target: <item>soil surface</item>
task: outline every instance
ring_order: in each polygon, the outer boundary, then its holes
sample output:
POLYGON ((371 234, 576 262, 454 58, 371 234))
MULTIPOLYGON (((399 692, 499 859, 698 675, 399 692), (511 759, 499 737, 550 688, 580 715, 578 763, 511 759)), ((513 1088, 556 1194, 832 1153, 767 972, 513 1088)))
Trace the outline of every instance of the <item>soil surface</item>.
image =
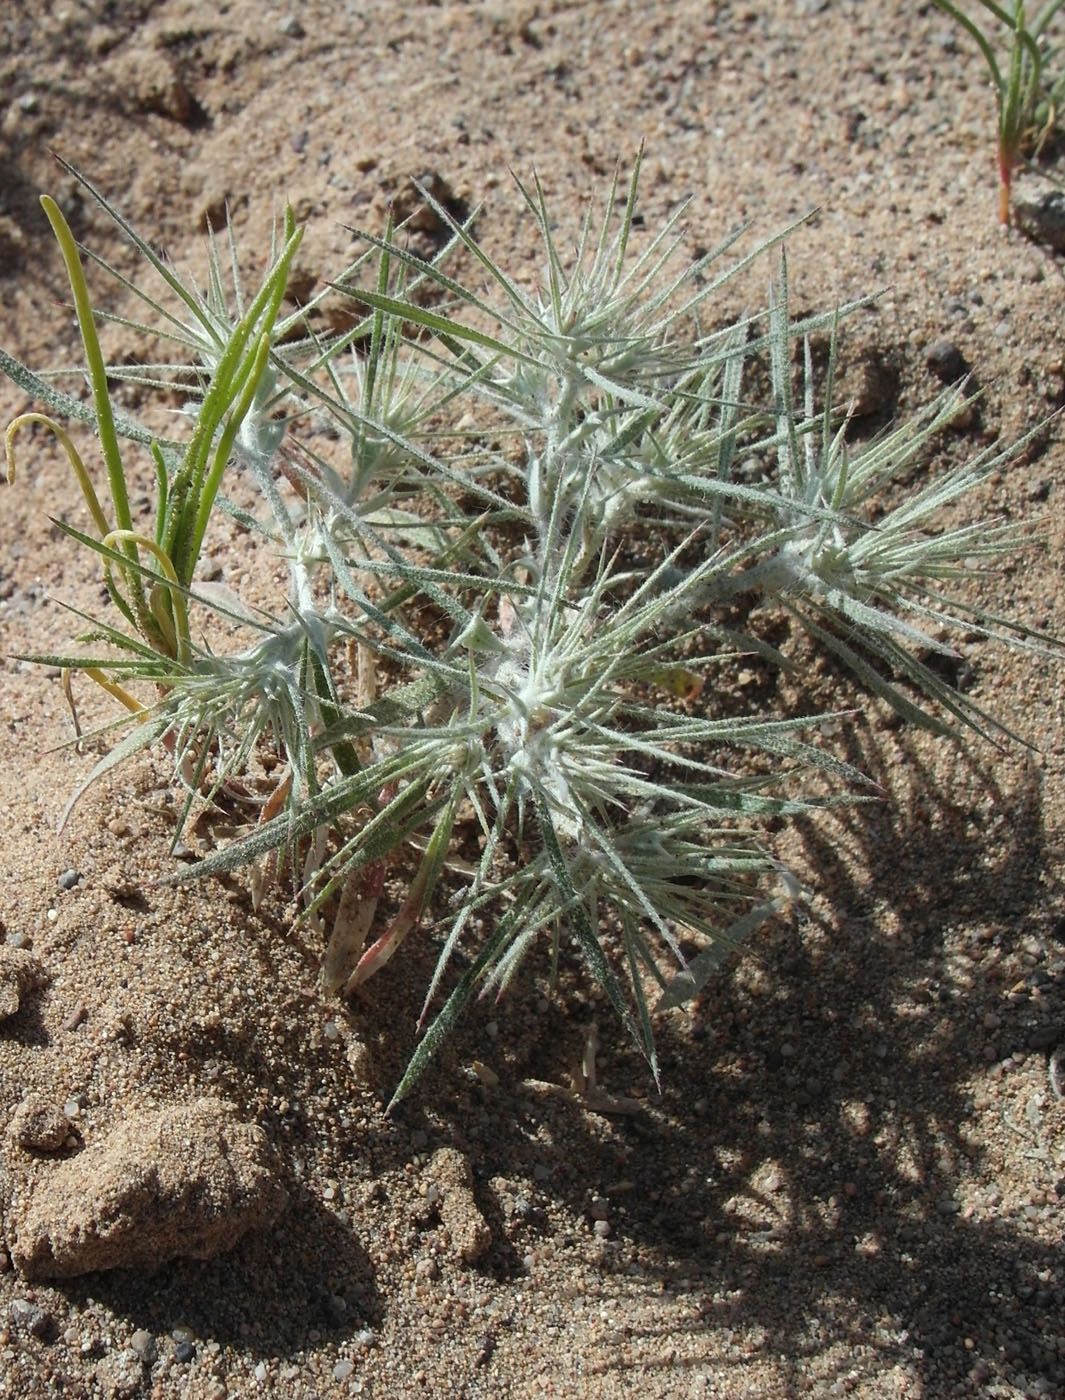
MULTIPOLYGON (((0 1119, 0 1395, 7 1397, 487 1397, 1048 1396, 1065 1394, 1065 1115, 1056 1052, 1065 1045, 1065 912, 1062 907, 1064 668, 1056 661, 973 643, 964 660, 971 693, 1025 741, 1005 748, 948 745, 896 725, 822 668, 809 667, 814 703, 859 706, 834 740, 882 786, 883 801, 789 828, 776 845, 812 896, 799 917, 766 930, 695 1006, 662 1019, 663 1093, 574 969, 550 1001, 542 963, 503 1005, 477 1007, 421 1087, 391 1118, 382 1111, 411 1048, 434 948, 423 934, 347 1009, 316 992, 320 942, 279 903, 254 910, 242 881, 162 888, 175 809, 164 756, 139 761, 90 790, 59 837, 59 813, 98 755, 76 750, 59 676, 15 658, 61 648, 77 626, 58 601, 93 608, 100 579, 48 518, 85 516, 62 453, 41 435, 3 499, 0 707, 0 1011, 0 1119), (593 1024, 602 1091, 639 1101, 628 1114, 604 1114, 571 1087, 593 1024)), ((650 231, 683 199, 691 257, 749 219, 752 242, 809 213, 789 239, 789 280, 796 313, 879 293, 842 331, 841 365, 869 429, 918 409, 963 360, 983 393, 967 424, 944 436, 922 473, 1015 437, 1065 402, 1062 266, 1056 253, 997 222, 992 100, 974 47, 928 3, 810 0, 486 3, 70 0, 4 8, 0 23, 0 345, 39 369, 81 362, 62 269, 37 199, 50 191, 88 247, 129 274, 130 248, 49 154, 53 149, 91 177, 144 235, 184 267, 203 268, 204 224, 228 217, 247 256, 266 253, 270 222, 288 199, 308 228, 298 271, 307 290, 342 267, 416 175, 479 212, 477 233, 516 277, 537 275, 535 236, 507 170, 540 176, 566 239, 646 142, 639 211, 650 231)), ((1054 422, 1000 472, 975 508, 1042 528, 1017 564, 972 588, 1004 615, 1062 633, 1063 431, 1054 422)), ((762 305, 777 264, 770 255, 712 313, 762 305)), ((104 696, 78 694, 84 722, 114 717, 104 696)), ((135 353, 136 335, 108 326, 108 354, 135 353)), ((4 382, 0 420, 31 406, 4 382)), ((773 703, 811 703, 780 688, 773 703)))

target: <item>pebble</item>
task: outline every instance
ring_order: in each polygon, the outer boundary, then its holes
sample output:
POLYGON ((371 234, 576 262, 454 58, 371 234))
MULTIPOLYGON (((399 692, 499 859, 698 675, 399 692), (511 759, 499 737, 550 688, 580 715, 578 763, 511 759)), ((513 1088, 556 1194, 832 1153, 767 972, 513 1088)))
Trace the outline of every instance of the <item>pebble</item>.
POLYGON ((15 1015, 22 1005, 24 998, 43 984, 47 978, 44 966, 34 955, 23 948, 16 948, 12 939, 5 944, 0 944, 0 1020, 15 1015))
POLYGON ((80 872, 72 868, 68 868, 59 875, 57 882, 59 888, 64 891, 68 891, 74 888, 83 878, 80 872))
POLYGON ((131 1337, 129 1345, 131 1349, 140 1359, 144 1364, 149 1365, 154 1361, 157 1353, 157 1348, 155 1340, 151 1333, 144 1329, 136 1329, 131 1337))
POLYGON ((342 1359, 336 1363, 333 1369, 333 1379, 338 1382, 343 1382, 351 1375, 354 1370, 354 1363, 349 1359, 342 1359))
POLYGON ((1029 189, 1025 186, 1016 196, 1013 204, 1016 226, 1030 239, 1058 251, 1065 251, 1065 193, 1058 189, 1049 187, 1029 189))
POLYGON ((1029 1031, 1027 1038, 1028 1047, 1033 1050, 1043 1050, 1052 1048, 1065 1039, 1065 1029, 1060 1025, 1051 1024, 1034 1028, 1029 1031))
POLYGON ((929 346, 926 352, 926 364, 930 371, 944 384, 952 384, 965 377, 970 372, 970 366, 961 351, 952 341, 945 339, 938 339, 929 346))
POLYGON ((53 1103, 43 1097, 31 1094, 21 1102, 12 1118, 9 1130, 10 1135, 19 1146, 30 1151, 54 1152, 62 1148, 70 1132, 70 1115, 63 1112, 53 1103))
POLYGON ((62 1023, 62 1029, 73 1032, 78 1029, 88 1015, 88 1010, 85 1001, 79 1001, 74 1008, 62 1023))
POLYGON ((14 1298, 10 1304, 9 1313, 12 1325, 17 1331, 34 1336, 40 1340, 46 1340, 54 1329, 54 1321, 51 1315, 30 1299, 22 1298, 14 1298))
POLYGON ((196 1357, 196 1347, 191 1341, 181 1341, 175 1346, 174 1353, 174 1360, 181 1364, 188 1364, 196 1357))

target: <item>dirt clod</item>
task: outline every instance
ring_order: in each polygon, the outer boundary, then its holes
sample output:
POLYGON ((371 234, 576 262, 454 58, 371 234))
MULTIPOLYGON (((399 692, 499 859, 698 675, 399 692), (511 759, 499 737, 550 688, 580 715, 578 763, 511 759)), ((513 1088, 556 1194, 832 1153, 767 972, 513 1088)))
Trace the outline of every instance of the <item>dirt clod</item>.
POLYGON ((287 1200, 261 1129, 241 1123, 223 1102, 204 1098, 190 1105, 130 1116, 100 1142, 55 1167, 39 1184, 26 1205, 14 1214, 13 1261, 23 1277, 31 1279, 67 1277, 114 1268, 156 1268, 173 1257, 210 1258, 231 1248, 247 1231, 273 1223, 287 1200))

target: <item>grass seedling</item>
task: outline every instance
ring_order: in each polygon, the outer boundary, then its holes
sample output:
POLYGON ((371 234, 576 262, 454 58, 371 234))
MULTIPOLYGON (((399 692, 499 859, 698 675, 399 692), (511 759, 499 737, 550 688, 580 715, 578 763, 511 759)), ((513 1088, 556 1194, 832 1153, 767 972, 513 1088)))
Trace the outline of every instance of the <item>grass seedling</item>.
POLYGON ((1059 104, 1065 94, 1065 72, 1048 79, 1046 66, 1057 57, 1059 46, 1047 48, 1047 31, 1061 7, 1063 0, 1048 0, 1029 22, 1023 0, 1016 0, 1012 7, 989 0, 978 0, 990 17, 1006 30, 1008 49, 1003 53, 1000 33, 982 26, 950 0, 934 0, 937 6, 970 33, 984 58, 994 93, 997 113, 997 160, 1000 185, 1000 219, 1004 225, 1010 222, 1013 178, 1020 164, 1037 155, 1057 126, 1059 104))

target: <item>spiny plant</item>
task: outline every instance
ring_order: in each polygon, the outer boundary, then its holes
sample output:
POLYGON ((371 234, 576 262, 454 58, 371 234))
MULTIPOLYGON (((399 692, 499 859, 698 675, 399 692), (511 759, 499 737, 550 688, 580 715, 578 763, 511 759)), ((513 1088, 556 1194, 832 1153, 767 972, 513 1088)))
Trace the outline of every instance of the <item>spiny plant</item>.
POLYGON ((1000 186, 1000 222, 1010 223, 1013 177, 1024 160, 1036 157, 1057 127, 1060 105, 1065 93, 1065 70, 1048 78, 1048 70, 1059 64, 1061 44, 1048 44, 1048 28, 1062 7, 1062 0, 1048 0, 1029 21, 1023 0, 1014 0, 1013 4, 1000 4, 993 0, 978 0, 993 21, 1006 29, 1006 52, 1001 51, 1002 36, 992 26, 984 27, 950 0, 934 0, 935 4, 968 32, 983 56, 994 93, 997 113, 997 157, 1000 186))
POLYGON ((287 213, 258 292, 244 291, 236 248, 211 239, 207 290, 178 274, 83 180, 135 249, 155 283, 134 282, 92 259, 145 308, 171 359, 137 367, 105 365, 80 254, 55 204, 45 203, 63 253, 86 352, 89 405, 5 355, 0 366, 50 412, 20 415, 6 433, 9 464, 31 423, 49 426, 66 450, 95 529, 60 528, 101 560, 111 608, 87 622, 79 650, 32 659, 90 675, 123 703, 128 733, 89 774, 92 781, 151 744, 168 748, 187 795, 174 842, 195 803, 251 794, 250 770, 272 774, 245 835, 192 868, 201 877, 248 866, 259 892, 286 861, 314 918, 340 903, 323 955, 324 993, 348 995, 382 967, 419 923, 434 929, 440 950, 421 1016, 423 1033, 394 1098, 405 1095, 473 995, 504 991, 532 946, 547 941, 552 965, 573 945, 656 1072, 652 1016, 695 995, 723 958, 796 891, 757 829, 829 801, 861 800, 864 778, 824 745, 821 716, 732 715, 722 702, 732 659, 753 653, 768 667, 790 664, 747 623, 760 607, 784 610, 868 690, 910 720, 943 735, 1006 732, 934 666, 953 634, 976 632, 1027 647, 1044 643, 950 595, 950 583, 1018 542, 1014 526, 943 525, 942 510, 974 495, 1010 453, 993 449, 914 488, 910 476, 964 403, 960 388, 874 441, 854 445, 834 394, 836 311, 792 320, 783 260, 765 313, 706 327, 717 293, 778 239, 737 254, 742 229, 685 266, 681 207, 650 237, 636 230, 639 160, 625 191, 611 184, 601 219, 586 218, 571 254, 561 246, 542 186, 517 186, 544 249, 543 281, 524 287, 424 189, 451 239, 438 256, 423 259, 397 229, 361 233, 365 253, 327 287, 361 307, 348 333, 320 336, 309 306, 280 312, 300 233, 287 213), (199 581, 196 566, 214 514, 235 511, 287 565, 288 593, 267 610, 199 581), (185 398, 175 437, 162 441, 113 407, 111 383, 120 378, 185 398), (148 450, 156 473, 154 524, 134 520, 127 486, 134 453, 148 450), (94 479, 60 417, 95 426, 106 471, 111 509, 101 506, 94 479), (237 471, 257 487, 258 510, 236 510, 222 490, 237 471), (828 382, 816 393, 810 336, 829 336, 828 382), (390 878, 404 892, 384 928, 374 918, 390 878), (754 358, 768 369, 769 394, 751 391, 754 358), (835 795, 812 796, 811 774, 827 780, 835 795))

